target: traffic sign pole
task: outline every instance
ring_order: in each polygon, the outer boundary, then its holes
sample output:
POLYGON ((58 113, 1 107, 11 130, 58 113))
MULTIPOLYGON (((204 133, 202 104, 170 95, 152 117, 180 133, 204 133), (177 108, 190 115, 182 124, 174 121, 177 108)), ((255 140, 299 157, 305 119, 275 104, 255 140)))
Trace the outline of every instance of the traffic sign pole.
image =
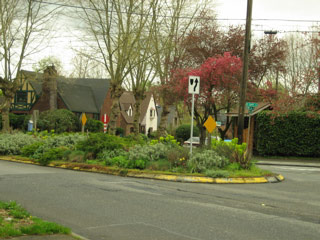
POLYGON ((193 128, 194 110, 194 94, 199 94, 200 92, 200 77, 198 76, 189 76, 188 91, 189 94, 192 94, 192 101, 191 118, 191 122, 190 139, 190 157, 192 156, 192 152, 193 134, 193 128))
POLYGON ((194 110, 194 93, 192 93, 192 103, 191 118, 191 123, 190 138, 190 158, 192 155, 192 150, 193 134, 193 126, 194 110))

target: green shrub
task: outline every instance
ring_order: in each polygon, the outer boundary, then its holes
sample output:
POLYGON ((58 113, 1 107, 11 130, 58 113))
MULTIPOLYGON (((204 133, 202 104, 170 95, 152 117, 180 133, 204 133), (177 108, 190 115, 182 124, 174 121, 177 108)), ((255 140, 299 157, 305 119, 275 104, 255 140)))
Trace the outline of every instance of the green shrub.
POLYGON ((40 142, 35 142, 32 144, 24 146, 21 150, 21 155, 26 157, 30 157, 38 150, 40 146, 44 145, 44 142, 38 141, 40 142))
POLYGON ((246 151, 247 145, 246 143, 238 144, 238 138, 234 138, 231 142, 225 142, 221 140, 212 139, 212 149, 216 151, 219 155, 224 157, 228 159, 231 163, 236 162, 240 164, 243 169, 247 169, 249 168, 251 163, 249 158, 246 155, 246 151))
POLYGON ((112 159, 111 158, 109 163, 108 161, 108 165, 115 166, 117 166, 121 168, 128 168, 129 164, 129 160, 124 156, 120 156, 122 155, 114 157, 112 159))
POLYGON ((146 166, 146 170, 147 169, 155 171, 169 171, 167 170, 171 169, 171 165, 169 161, 165 159, 163 160, 161 160, 153 162, 148 162, 146 166))
MULTIPOLYGON (((9 113, 9 117, 10 127, 13 129, 26 130, 27 126, 27 122, 29 120, 30 118, 30 116, 22 114, 17 114, 9 113), (26 122, 26 117, 27 119, 27 120, 26 122)), ((0 113, 0 129, 2 129, 2 116, 0 113)))
POLYGON ((189 168, 192 172, 198 172, 200 173, 210 169, 219 169, 223 168, 229 164, 229 160, 226 158, 219 155, 213 150, 203 150, 203 151, 195 153, 192 156, 187 163, 189 168))
POLYGON ((37 141, 37 139, 32 136, 22 133, 17 133, 13 134, 0 134, 0 155, 17 155, 21 154, 21 151, 24 146, 29 145, 37 141))
MULTIPOLYGON (((189 124, 182 124, 184 125, 180 125, 175 131, 175 133, 177 140, 181 143, 182 143, 190 138, 191 125, 189 124)), ((199 136, 199 131, 198 127, 194 126, 193 129, 193 136, 199 136)))
POLYGON ((162 143, 158 143, 154 145, 137 145, 130 149, 128 153, 129 167, 132 168, 137 168, 142 169, 146 167, 149 161, 150 162, 157 161, 162 159, 166 159, 167 158, 167 154, 168 150, 172 147, 162 143))
POLYGON ((320 157, 320 114, 312 112, 292 112, 286 115, 275 116, 268 111, 264 111, 259 113, 257 117, 256 142, 256 149, 259 155, 264 155, 293 156, 320 157))
POLYGON ((60 109, 56 110, 53 110, 45 111, 41 113, 40 114, 37 127, 41 130, 49 130, 47 131, 55 130, 56 133, 71 132, 77 131, 79 128, 79 121, 75 114, 68 110, 64 109, 60 109))
POLYGON ((61 160, 63 158, 64 154, 64 152, 68 149, 64 147, 55 147, 57 148, 52 148, 44 152, 43 153, 38 160, 38 162, 42 165, 48 165, 51 161, 56 160, 61 160))
POLYGON ((124 129, 119 127, 116 128, 116 133, 114 133, 118 136, 122 136, 120 137, 124 136, 124 129))
POLYGON ((86 123, 85 128, 87 130, 90 132, 96 133, 97 132, 103 132, 103 123, 101 121, 90 118, 89 118, 86 123))
POLYGON ((65 159, 70 162, 74 162, 81 163, 85 162, 85 152, 77 150, 73 151, 68 150, 64 152, 63 160, 64 159, 65 159))
POLYGON ((25 119, 27 115, 16 114, 10 113, 9 116, 10 122, 10 126, 14 129, 26 130, 25 119))
POLYGON ((170 146, 168 146, 162 143, 158 143, 154 145, 146 145, 140 146, 142 145, 137 145, 130 149, 128 153, 128 159, 133 161, 141 159, 147 161, 157 161, 161 159, 166 159, 167 157, 167 153, 170 148, 170 146))
POLYGON ((171 167, 178 167, 182 166, 185 167, 187 162, 189 158, 189 149, 181 147, 174 147, 176 148, 172 148, 167 151, 167 159, 171 165, 171 167))
POLYGON ((76 144, 86 138, 84 136, 80 134, 68 134, 66 135, 58 135, 51 137, 45 137, 43 141, 43 144, 39 146, 31 157, 35 159, 39 159, 43 158, 43 154, 53 148, 63 147, 67 149, 74 150, 76 144))
POLYGON ((103 161, 104 161, 107 166, 109 166, 113 165, 112 159, 119 156, 123 156, 123 157, 127 158, 127 152, 125 150, 121 149, 116 149, 112 150, 105 150, 101 153, 98 156, 98 160, 103 161))
POLYGON ((108 150, 123 149, 125 144, 123 139, 119 137, 110 135, 109 134, 99 133, 93 133, 89 134, 89 137, 82 141, 79 141, 76 146, 76 149, 79 150, 83 151, 87 153, 91 153, 93 158, 97 158, 98 154, 103 152, 104 150, 108 150))

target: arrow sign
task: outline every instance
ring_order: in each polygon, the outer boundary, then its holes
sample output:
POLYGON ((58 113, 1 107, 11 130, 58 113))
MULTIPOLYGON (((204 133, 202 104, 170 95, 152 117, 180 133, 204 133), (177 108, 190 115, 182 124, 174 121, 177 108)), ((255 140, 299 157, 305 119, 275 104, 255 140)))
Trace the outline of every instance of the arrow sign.
POLYGON ((198 76, 189 76, 188 93, 191 94, 199 94, 200 90, 200 77, 198 76))

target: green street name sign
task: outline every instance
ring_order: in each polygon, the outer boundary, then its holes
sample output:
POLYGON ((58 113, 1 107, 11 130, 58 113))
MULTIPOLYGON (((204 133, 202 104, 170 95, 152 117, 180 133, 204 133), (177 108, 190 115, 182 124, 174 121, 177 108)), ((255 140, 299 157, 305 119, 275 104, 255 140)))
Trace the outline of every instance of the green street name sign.
POLYGON ((246 107, 248 108, 253 107, 257 107, 258 105, 258 103, 246 102, 246 107))

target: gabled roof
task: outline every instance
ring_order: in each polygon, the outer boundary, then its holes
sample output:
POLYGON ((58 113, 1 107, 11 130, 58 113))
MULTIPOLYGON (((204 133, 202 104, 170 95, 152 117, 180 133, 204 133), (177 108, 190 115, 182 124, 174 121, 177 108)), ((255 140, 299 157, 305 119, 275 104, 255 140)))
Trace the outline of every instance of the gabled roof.
MULTIPOLYGON (((120 108, 122 116, 123 116, 127 123, 133 123, 134 117, 134 111, 132 116, 128 116, 127 112, 126 112, 129 108, 130 105, 134 110, 135 98, 132 92, 125 91, 121 96, 119 100, 120 108)), ((141 102, 140 109, 140 122, 142 122, 147 113, 148 108, 150 100, 151 100, 152 94, 151 92, 147 92, 146 95, 145 99, 141 102)))
POLYGON ((68 84, 61 82, 58 85, 58 92, 66 105, 67 105, 68 109, 69 109, 75 112, 100 113, 98 112, 100 112, 97 106, 92 88, 85 86, 68 84))
MULTIPOLYGON (((245 107, 244 115, 246 116, 250 116, 250 117, 257 114, 258 113, 268 108, 269 106, 270 108, 270 103, 262 102, 257 102, 258 105, 254 109, 252 112, 252 113, 249 114, 248 109, 245 107)), ((226 113, 227 116, 236 117, 238 117, 238 107, 232 109, 231 110, 229 113, 226 113)))
POLYGON ((128 110, 131 105, 132 109, 133 109, 135 103, 135 99, 132 93, 133 92, 124 92, 121 96, 119 100, 120 108, 121 115, 122 115, 126 122, 127 123, 133 123, 134 119, 134 111, 132 112, 132 116, 129 116, 126 111, 128 110))
MULTIPOLYGON (((99 113, 102 106, 106 97, 110 84, 110 79, 83 78, 66 78, 62 76, 57 77, 58 92, 64 102, 71 111, 78 112, 99 113)), ((41 95, 42 90, 43 74, 29 71, 22 70, 21 72, 26 78, 26 79, 32 86, 36 92, 37 95, 41 95)))

